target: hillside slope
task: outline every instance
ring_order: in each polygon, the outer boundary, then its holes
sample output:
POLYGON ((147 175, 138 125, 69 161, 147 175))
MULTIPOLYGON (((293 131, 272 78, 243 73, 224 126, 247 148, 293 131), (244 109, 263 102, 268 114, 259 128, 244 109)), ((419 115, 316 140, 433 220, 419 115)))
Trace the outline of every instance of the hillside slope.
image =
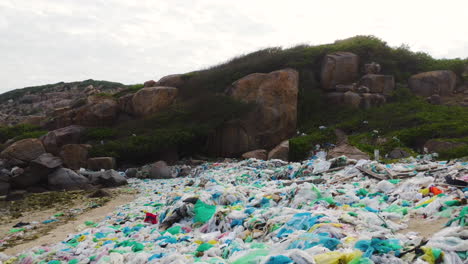
MULTIPOLYGON (((165 77, 157 82, 151 81, 146 86, 169 86, 178 88, 177 98, 171 106, 150 115, 142 117, 130 114, 119 115, 109 126, 91 128, 84 142, 94 144, 91 156, 113 156, 118 158, 120 164, 148 162, 163 157, 166 152, 174 152, 181 156, 188 156, 196 154, 213 155, 206 147, 209 137, 228 121, 241 119, 251 111, 254 105, 234 99, 226 93, 234 82, 252 73, 268 73, 287 68, 298 71, 297 130, 307 135, 290 139, 290 159, 298 159, 306 157, 315 144, 335 143, 334 129, 339 128, 351 136, 349 142, 372 155, 374 148, 380 149, 383 156, 397 147, 409 151, 422 151, 427 141, 433 139, 458 143, 456 149, 445 152, 444 157, 455 157, 468 155, 468 148, 464 143, 468 134, 468 108, 460 106, 447 106, 443 104, 466 105, 468 81, 468 59, 435 59, 425 53, 411 51, 405 46, 394 48, 389 46, 383 41, 372 36, 358 36, 330 44, 315 46, 302 45, 287 49, 269 48, 235 58, 225 63, 203 70, 165 77), (381 67, 381 74, 394 76, 396 90, 386 97, 385 106, 362 109, 350 108, 345 105, 330 104, 322 87, 321 74, 324 56, 337 51, 355 53, 359 58, 359 73, 363 73, 366 63, 377 62, 381 67), (442 105, 429 104, 424 98, 417 97, 408 89, 408 79, 415 74, 435 70, 450 70, 456 75, 455 95, 442 98, 442 105), (329 129, 319 129, 320 125, 329 129)), ((130 86, 103 82, 98 94, 107 101, 114 101, 122 109, 122 103, 132 101, 132 96, 141 89, 144 85, 130 86)), ((15 97, 20 101, 43 88, 30 88, 2 95, 0 99, 15 97)), ((82 106, 78 104, 74 106, 79 112, 82 106)))

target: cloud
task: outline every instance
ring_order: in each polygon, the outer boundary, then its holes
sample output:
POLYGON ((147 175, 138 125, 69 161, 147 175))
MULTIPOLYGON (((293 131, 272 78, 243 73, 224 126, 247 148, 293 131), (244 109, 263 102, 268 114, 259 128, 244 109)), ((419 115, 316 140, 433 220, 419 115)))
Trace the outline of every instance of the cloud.
POLYGON ((15 88, 64 81, 82 80, 91 78, 129 83, 140 83, 150 79, 157 79, 167 74, 192 71, 225 61, 234 56, 270 46, 292 46, 299 43, 321 44, 360 34, 373 34, 396 46, 406 42, 414 49, 426 51, 437 57, 467 57, 468 29, 465 25, 463 11, 468 9, 466 1, 396 1, 383 5, 373 1, 308 1, 304 0, 288 1, 243 0, 233 1, 205 0, 190 1, 182 0, 141 0, 137 1, 117 0, 46 0, 28 1, 4 0, 0 3, 0 84, 0 93, 15 88))

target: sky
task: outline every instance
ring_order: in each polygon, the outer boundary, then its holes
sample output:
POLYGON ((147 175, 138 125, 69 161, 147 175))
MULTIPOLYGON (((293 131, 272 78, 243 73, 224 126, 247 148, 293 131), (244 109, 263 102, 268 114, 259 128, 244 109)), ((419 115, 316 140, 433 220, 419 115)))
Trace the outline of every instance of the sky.
POLYGON ((395 0, 389 1, 369 0, 292 0, 286 1, 268 0, 119 0, 0 0, 0 93, 17 88, 43 84, 91 79, 121 82, 127 84, 141 83, 151 79, 157 80, 164 75, 194 71, 224 62, 233 57, 263 48, 281 46, 286 48, 300 44, 323 44, 358 35, 375 35, 393 46, 409 45, 412 51, 424 51, 437 58, 468 58, 468 30, 466 14, 468 7, 468 0, 395 0))

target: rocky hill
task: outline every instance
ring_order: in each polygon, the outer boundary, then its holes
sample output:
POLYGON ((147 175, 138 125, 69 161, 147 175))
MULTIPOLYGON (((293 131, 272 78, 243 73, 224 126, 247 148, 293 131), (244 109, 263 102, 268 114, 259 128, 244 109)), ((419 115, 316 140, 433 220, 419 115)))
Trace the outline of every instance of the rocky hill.
POLYGON ((63 111, 64 109, 73 108, 85 103, 85 101, 88 96, 102 93, 113 94, 125 89, 133 87, 119 83, 103 81, 85 80, 86 81, 65 83, 63 82, 40 86, 29 87, 13 90, 0 95, 0 125, 5 126, 9 126, 19 124, 26 124, 43 125, 49 116, 53 116, 56 111, 63 111))
MULTIPOLYGON (((65 83, 20 89, 0 95, 0 110, 3 125, 0 134, 4 149, 16 147, 14 142, 27 138, 40 138, 46 152, 58 157, 70 168, 89 167, 88 158, 110 157, 117 165, 128 166, 162 159, 172 163, 180 158, 200 155, 210 157, 247 157, 276 158, 296 160, 306 158, 317 144, 328 147, 332 155, 373 155, 376 148, 382 157, 394 158, 427 151, 438 151, 444 157, 468 156, 468 59, 435 59, 424 53, 414 53, 406 47, 391 48, 383 41, 371 36, 359 36, 330 44, 317 46, 299 46, 287 49, 269 48, 239 57, 205 70, 167 76, 157 81, 151 80, 139 85, 128 86, 123 84, 91 80, 73 83, 65 83), (347 135, 341 140, 339 134, 347 135)), ((104 159, 108 167, 113 167, 114 162, 104 159)), ((28 160, 20 166, 28 166, 28 160)))

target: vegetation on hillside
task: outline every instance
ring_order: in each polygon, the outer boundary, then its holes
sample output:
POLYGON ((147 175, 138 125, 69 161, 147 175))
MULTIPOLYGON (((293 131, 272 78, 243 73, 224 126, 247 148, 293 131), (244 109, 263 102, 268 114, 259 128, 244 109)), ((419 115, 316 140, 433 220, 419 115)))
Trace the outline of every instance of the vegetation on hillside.
POLYGON ((111 131, 104 129, 97 129, 90 133, 97 140, 115 137, 111 140, 106 140, 104 145, 97 144, 91 151, 91 156, 114 156, 121 161, 133 163, 142 163, 146 161, 150 161, 156 157, 163 154, 160 152, 170 149, 177 149, 181 155, 188 155, 201 152, 204 148, 206 139, 212 130, 228 120, 240 117, 251 109, 252 105, 243 103, 226 96, 213 94, 202 97, 198 97, 183 104, 177 104, 164 111, 149 117, 141 119, 134 119, 130 121, 121 123, 111 131))
POLYGON ((27 87, 10 91, 2 94, 0 94, 0 103, 3 103, 11 99, 15 100, 23 96, 28 93, 34 94, 39 93, 46 91, 55 87, 71 87, 76 86, 79 88, 84 88, 90 86, 88 85, 92 85, 95 87, 100 87, 104 91, 108 89, 123 88, 131 88, 135 85, 125 85, 120 83, 114 82, 95 80, 89 79, 89 80, 74 82, 67 82, 69 83, 61 82, 57 83, 38 86, 27 87))
POLYGON ((44 130, 40 127, 32 125, 26 124, 22 124, 18 125, 9 127, 0 127, 0 143, 4 143, 6 141, 10 139, 19 140, 29 138, 37 138, 47 133, 48 132, 44 130))
MULTIPOLYGON (((312 117, 309 121, 301 124, 302 131, 309 135, 302 137, 298 137, 291 140, 291 158, 295 160, 305 158, 314 144, 335 143, 331 135, 333 128, 338 128, 350 135, 349 142, 353 145, 372 156, 375 149, 379 149, 382 154, 386 154, 395 148, 411 149, 421 152, 424 144, 428 139, 441 138, 457 141, 466 140, 468 133, 468 108, 457 106, 433 105, 428 103, 422 99, 411 94, 407 88, 399 87, 394 96, 393 101, 381 107, 364 110, 353 110, 328 106, 323 103, 319 118, 312 117), (319 130, 318 126, 328 126, 328 130, 319 130)), ((448 150, 441 154, 441 158, 451 158, 463 156, 467 153, 468 147, 460 147, 460 149, 448 150)))

